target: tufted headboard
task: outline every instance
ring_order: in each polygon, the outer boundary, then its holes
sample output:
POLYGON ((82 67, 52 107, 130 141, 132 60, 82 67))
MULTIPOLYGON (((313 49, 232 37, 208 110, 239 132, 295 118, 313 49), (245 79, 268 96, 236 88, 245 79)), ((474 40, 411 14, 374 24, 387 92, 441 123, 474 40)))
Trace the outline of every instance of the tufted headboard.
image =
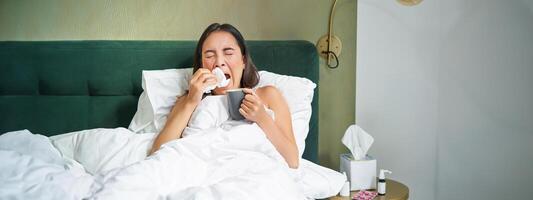
MULTIPOLYGON (((141 70, 147 70, 191 67, 196 41, 26 41, 22 42, 0 42, 0 133, 28 128, 33 133, 49 136, 74 131, 95 128, 104 128, 127 127, 136 111, 138 98, 141 92, 141 70)), ((259 70, 267 70, 275 73, 305 77, 318 84, 319 78, 318 57, 314 45, 306 41, 247 41, 251 56, 259 70)), ((310 123, 310 131, 306 141, 305 158, 318 164, 318 87, 316 87, 312 105, 313 111, 310 123)))

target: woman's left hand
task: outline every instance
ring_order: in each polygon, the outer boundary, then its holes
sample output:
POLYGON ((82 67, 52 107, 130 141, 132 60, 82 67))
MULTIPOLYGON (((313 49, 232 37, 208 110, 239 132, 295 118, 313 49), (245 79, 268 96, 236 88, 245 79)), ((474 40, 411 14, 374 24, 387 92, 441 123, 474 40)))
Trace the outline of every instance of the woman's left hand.
POLYGON ((262 120, 266 117, 268 117, 268 113, 266 111, 263 103, 259 96, 251 89, 245 88, 244 87, 243 91, 245 94, 245 96, 241 104, 239 111, 247 120, 258 123, 258 122, 262 120))

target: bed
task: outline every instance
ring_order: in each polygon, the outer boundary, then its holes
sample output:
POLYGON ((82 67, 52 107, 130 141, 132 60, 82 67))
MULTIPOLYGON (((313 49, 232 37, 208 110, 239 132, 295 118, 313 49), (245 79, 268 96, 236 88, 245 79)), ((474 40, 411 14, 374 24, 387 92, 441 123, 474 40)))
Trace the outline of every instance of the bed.
MULTIPOLYGON (((141 70, 153 70, 191 67, 193 52, 197 41, 7 41, 0 44, 0 133, 26 129, 32 133, 47 136, 53 136, 65 133, 96 128, 106 128, 127 127, 136 111, 139 96, 143 91, 141 84, 141 70)), ((306 41, 248 41, 252 58, 259 69, 281 74, 304 77, 318 84, 319 80, 318 56, 314 45, 306 41)), ((312 103, 312 113, 309 125, 309 132, 305 142, 306 146, 302 157, 318 164, 318 87, 316 87, 312 103)))

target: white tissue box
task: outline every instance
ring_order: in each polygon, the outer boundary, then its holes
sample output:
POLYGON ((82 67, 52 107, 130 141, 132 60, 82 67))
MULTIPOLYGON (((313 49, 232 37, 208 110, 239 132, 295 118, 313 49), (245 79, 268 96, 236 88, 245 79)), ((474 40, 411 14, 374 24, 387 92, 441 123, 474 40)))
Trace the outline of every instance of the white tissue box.
POLYGON ((376 178, 377 163, 375 159, 370 156, 366 156, 364 160, 354 160, 350 153, 345 154, 340 154, 340 172, 346 172, 348 179, 350 183, 350 190, 359 190, 376 189, 376 182, 377 176, 376 178))

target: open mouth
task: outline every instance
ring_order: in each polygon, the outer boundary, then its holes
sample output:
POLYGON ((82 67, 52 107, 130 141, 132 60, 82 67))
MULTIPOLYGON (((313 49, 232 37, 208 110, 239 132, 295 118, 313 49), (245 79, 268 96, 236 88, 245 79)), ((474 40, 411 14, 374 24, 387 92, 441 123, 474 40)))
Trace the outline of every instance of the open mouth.
POLYGON ((231 77, 231 75, 229 74, 224 74, 226 79, 230 79, 231 77))

